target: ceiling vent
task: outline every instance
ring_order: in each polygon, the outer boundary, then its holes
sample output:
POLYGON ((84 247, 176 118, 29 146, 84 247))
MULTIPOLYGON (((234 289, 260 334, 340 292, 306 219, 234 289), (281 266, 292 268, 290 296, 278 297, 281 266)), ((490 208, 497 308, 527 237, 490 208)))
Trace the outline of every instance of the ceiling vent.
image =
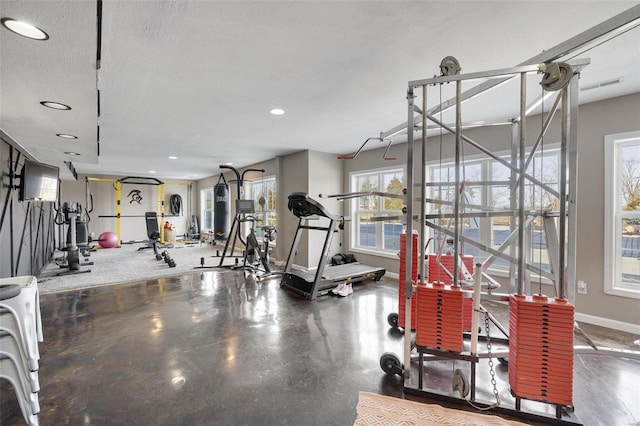
POLYGON ((619 77, 617 78, 592 84, 584 86, 580 88, 580 91, 586 91, 590 90, 604 87, 621 83, 623 81, 623 77, 619 77))

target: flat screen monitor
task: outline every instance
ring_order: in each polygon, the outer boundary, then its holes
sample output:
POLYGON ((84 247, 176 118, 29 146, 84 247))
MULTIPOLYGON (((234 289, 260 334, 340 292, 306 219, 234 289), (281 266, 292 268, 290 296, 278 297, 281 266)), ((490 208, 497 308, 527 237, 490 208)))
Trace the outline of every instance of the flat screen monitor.
POLYGON ((254 201, 252 200, 237 200, 236 208, 238 213, 254 213, 254 201))
POLYGON ((20 201, 37 201, 54 202, 57 200, 59 177, 59 168, 29 160, 25 160, 21 175, 20 190, 20 201))

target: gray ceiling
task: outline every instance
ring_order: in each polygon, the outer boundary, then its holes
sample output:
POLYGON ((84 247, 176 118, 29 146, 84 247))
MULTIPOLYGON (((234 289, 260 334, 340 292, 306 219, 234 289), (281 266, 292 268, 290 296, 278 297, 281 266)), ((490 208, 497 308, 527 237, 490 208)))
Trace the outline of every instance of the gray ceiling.
MULTIPOLYGON (((420 1, 297 1, 106 1, 102 2, 101 61, 97 69, 97 1, 26 1, 0 0, 0 16, 26 20, 48 32, 49 41, 33 41, 0 28, 0 129, 37 160, 64 167, 63 161, 72 161, 78 172, 94 175, 153 176, 165 179, 198 179, 216 174, 219 164, 230 162, 240 167, 306 148, 338 154, 352 153, 367 137, 375 136, 406 120, 406 82, 438 75, 440 62, 447 54, 457 57, 464 73, 514 66, 640 3, 636 2, 600 1, 491 1, 420 1), (58 111, 42 107, 38 102, 48 100, 70 104, 72 111, 58 111), (272 116, 267 111, 276 106, 286 109, 284 116, 272 116), (55 133, 75 134, 78 140, 62 140, 55 133), (64 153, 70 151, 82 154, 76 158, 64 153)), ((592 59, 579 80, 582 87, 622 76, 622 83, 580 92, 581 104, 640 91, 640 28, 635 28, 579 56, 592 59)), ((515 118, 518 107, 496 99, 492 107, 471 108, 464 121, 515 118)), ((539 86, 531 88, 533 95, 540 92, 539 86)), ((71 175, 63 169, 63 179, 71 175)))

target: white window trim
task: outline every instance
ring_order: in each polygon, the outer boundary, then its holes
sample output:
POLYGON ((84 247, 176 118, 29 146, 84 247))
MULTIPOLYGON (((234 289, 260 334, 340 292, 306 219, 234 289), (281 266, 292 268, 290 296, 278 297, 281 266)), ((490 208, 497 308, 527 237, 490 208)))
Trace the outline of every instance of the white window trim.
POLYGON ((201 233, 205 229, 213 231, 214 219, 214 208, 213 208, 215 204, 213 199, 214 195, 214 188, 206 188, 200 190, 200 224, 199 224, 201 233), (204 223, 206 208, 206 197, 207 193, 211 193, 212 200, 211 217, 211 227, 205 227, 204 223))
MULTIPOLYGON (((398 255, 395 251, 373 248, 359 247, 357 244, 357 222, 356 214, 358 211, 357 205, 359 198, 353 198, 349 204, 350 214, 352 218, 349 235, 350 241, 349 247, 351 252, 377 256, 392 259, 398 259, 398 255)), ((354 178, 359 175, 379 173, 383 173, 400 169, 406 178, 406 165, 395 165, 384 167, 354 171, 349 173, 349 190, 354 191, 354 178)))
POLYGON ((605 208, 604 223, 604 294, 640 299, 640 290, 631 289, 617 282, 617 273, 620 269, 622 260, 620 243, 620 239, 616 238, 618 234, 619 219, 616 206, 620 205, 617 199, 618 194, 613 187, 620 177, 620 171, 617 167, 618 161, 618 146, 623 144, 625 140, 640 138, 640 131, 634 131, 616 134, 605 135, 604 145, 605 151, 605 188, 605 197, 604 204, 605 208))
MULTIPOLYGON (((274 174, 269 176, 265 176, 257 180, 251 182, 247 184, 251 189, 262 186, 273 181, 276 192, 276 201, 278 196, 277 191, 277 178, 274 174)), ((265 225, 267 225, 267 220, 269 213, 273 212, 276 217, 276 225, 278 222, 278 218, 277 209, 261 209, 255 211, 254 214, 264 214, 265 225)), ((275 247, 277 242, 277 234, 276 232, 274 240, 270 242, 270 247, 275 247)), ((250 197, 255 203, 255 194, 252 193, 254 191, 247 191, 251 193, 245 195, 246 197, 250 197)), ((245 226, 245 232, 249 232, 251 225, 247 223, 245 226)), ((276 230, 277 232, 277 225, 276 230)))

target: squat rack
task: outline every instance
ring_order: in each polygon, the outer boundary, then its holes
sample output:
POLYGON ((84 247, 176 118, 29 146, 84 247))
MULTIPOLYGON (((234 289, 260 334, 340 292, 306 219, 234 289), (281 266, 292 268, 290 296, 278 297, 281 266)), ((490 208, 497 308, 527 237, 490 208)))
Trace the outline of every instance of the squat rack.
MULTIPOLYGON (((192 183, 188 182, 165 182, 155 178, 130 176, 118 179, 97 177, 86 177, 85 178, 86 194, 89 190, 88 186, 90 181, 101 182, 108 182, 112 183, 115 191, 115 215, 101 215, 100 218, 115 218, 115 232, 118 237, 118 242, 117 247, 121 247, 122 243, 121 234, 121 219, 124 217, 133 217, 121 215, 121 190, 123 184, 150 185, 157 186, 157 208, 159 221, 160 237, 159 242, 165 243, 165 232, 163 224, 167 216, 165 213, 165 185, 170 185, 187 186, 189 195, 188 204, 189 212, 191 207, 191 202, 190 198, 192 189, 192 183)), ((144 218, 144 215, 139 216, 144 218)))

